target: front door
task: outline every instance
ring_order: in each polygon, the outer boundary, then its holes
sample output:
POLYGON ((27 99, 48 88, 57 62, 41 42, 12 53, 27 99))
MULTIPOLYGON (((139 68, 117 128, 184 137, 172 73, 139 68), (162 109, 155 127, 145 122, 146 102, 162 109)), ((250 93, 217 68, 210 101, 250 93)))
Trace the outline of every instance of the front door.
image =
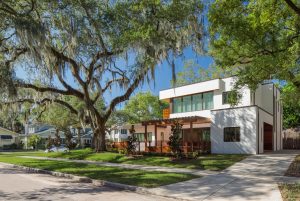
POLYGON ((264 150, 269 151, 273 150, 273 126, 269 124, 265 123, 264 124, 264 150))

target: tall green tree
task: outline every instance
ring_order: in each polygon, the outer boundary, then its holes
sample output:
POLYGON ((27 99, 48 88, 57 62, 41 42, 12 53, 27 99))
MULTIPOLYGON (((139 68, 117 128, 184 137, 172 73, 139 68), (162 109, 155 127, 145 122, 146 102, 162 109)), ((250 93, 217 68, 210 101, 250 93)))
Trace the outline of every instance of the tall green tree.
POLYGON ((155 66, 167 58, 171 60, 182 54, 183 49, 192 46, 194 50, 201 52, 203 35, 202 28, 202 4, 200 0, 185 1, 181 0, 168 1, 146 0, 113 1, 101 0, 62 0, 58 1, 44 0, 39 1, 35 0, 8 0, 0 2, 0 89, 7 94, 2 97, 5 101, 10 100, 12 95, 16 95, 19 89, 32 89, 37 95, 33 98, 17 96, 17 102, 27 101, 42 102, 54 102, 62 105, 80 117, 86 117, 94 132, 96 152, 105 150, 105 127, 108 120, 117 105, 122 102, 128 100, 130 96, 139 85, 144 82, 144 78, 151 78, 154 74, 155 66), (68 103, 63 100, 62 96, 73 96, 84 102, 85 110, 83 115, 68 103), (38 79, 39 85, 28 78, 17 79, 15 71, 20 67, 30 73, 31 77, 38 79), (99 108, 95 105, 100 101, 104 103, 103 107, 99 108), (105 97, 112 97, 107 101, 105 97), (109 92, 112 96, 106 96, 109 92))
POLYGON ((128 114, 128 123, 140 123, 138 122, 154 119, 159 119, 163 117, 163 109, 169 108, 168 107, 168 103, 163 101, 159 100, 158 96, 154 96, 149 92, 141 92, 139 93, 138 93, 129 100, 126 104, 124 108, 124 111, 127 116, 128 114))
POLYGON ((300 94, 296 92, 298 90, 293 84, 287 83, 281 89, 281 96, 283 104, 283 128, 287 129, 289 128, 293 128, 299 126, 300 126, 300 94))
POLYGON ((296 0, 284 0, 280 1, 274 0, 215 0, 212 4, 209 10, 209 20, 210 42, 211 40, 210 52, 218 65, 226 69, 238 68, 239 80, 238 85, 247 85, 253 89, 264 80, 269 79, 274 79, 285 80, 293 84, 300 92, 300 68, 299 64, 300 54, 300 16, 299 14, 300 2, 296 0))
POLYGON ((28 145, 33 147, 33 149, 37 149, 38 144, 41 142, 42 138, 38 135, 34 134, 35 135, 31 135, 28 140, 28 145))

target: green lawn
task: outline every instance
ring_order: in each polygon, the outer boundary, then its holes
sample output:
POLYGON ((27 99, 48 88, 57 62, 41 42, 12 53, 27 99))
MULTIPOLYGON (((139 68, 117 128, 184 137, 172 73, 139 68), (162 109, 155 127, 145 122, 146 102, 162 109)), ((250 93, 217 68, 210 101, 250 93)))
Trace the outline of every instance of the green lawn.
POLYGON ((17 157, 18 153, 14 153, 12 154, 0 154, 0 162, 2 162, 36 168, 66 173, 82 176, 85 176, 94 179, 99 179, 114 182, 125 184, 150 188, 188 180, 198 177, 193 175, 188 174, 147 171, 136 170, 120 168, 95 165, 79 163, 58 161, 43 160, 24 158, 17 157))
POLYGON ((121 154, 108 152, 102 153, 95 153, 90 149, 83 149, 81 150, 74 150, 69 153, 55 153, 33 152, 20 152, 14 154, 25 155, 29 155, 50 157, 59 158, 77 159, 98 161, 107 162, 118 163, 139 164, 155 166, 161 166, 183 168, 197 169, 212 170, 219 171, 225 169, 233 164, 246 158, 248 155, 228 154, 216 154, 204 155, 194 160, 175 161, 171 161, 169 157, 161 156, 145 156, 137 158, 132 159, 125 156, 121 154))
POLYGON ((284 201, 299 201, 300 199, 300 183, 296 184, 283 184, 279 185, 279 187, 282 197, 284 201))

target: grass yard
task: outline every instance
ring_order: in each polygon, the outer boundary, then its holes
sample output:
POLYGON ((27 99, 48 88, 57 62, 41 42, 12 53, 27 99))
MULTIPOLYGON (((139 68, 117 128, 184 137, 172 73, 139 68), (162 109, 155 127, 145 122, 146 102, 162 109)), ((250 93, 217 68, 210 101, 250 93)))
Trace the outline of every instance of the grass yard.
POLYGON ((287 176, 300 177, 300 155, 296 156, 294 160, 290 165, 288 169, 285 174, 285 176, 287 176))
POLYGON ((244 159, 249 155, 231 154, 216 154, 204 155, 194 160, 174 161, 170 161, 169 157, 163 156, 146 156, 135 158, 129 158, 121 154, 108 152, 102 153, 95 153, 90 149, 83 149, 79 150, 74 150, 68 153, 55 153, 33 152, 18 152, 13 154, 24 155, 29 155, 49 157, 60 158, 76 159, 97 161, 117 163, 138 164, 154 166, 160 166, 181 168, 198 169, 218 171, 225 169, 235 163, 244 159))
POLYGON ((188 174, 174 173, 147 171, 136 170, 128 169, 113 167, 108 167, 96 165, 69 162, 57 161, 43 160, 23 158, 17 157, 18 154, 14 153, 15 154, 0 154, 0 162, 1 162, 19 165, 36 168, 66 173, 82 176, 85 176, 94 179, 99 179, 114 182, 125 184, 150 188, 188 180, 195 178, 198 177, 193 175, 188 174))
POLYGON ((300 183, 296 184, 280 184, 279 187, 283 200, 284 201, 299 201, 300 199, 300 183))

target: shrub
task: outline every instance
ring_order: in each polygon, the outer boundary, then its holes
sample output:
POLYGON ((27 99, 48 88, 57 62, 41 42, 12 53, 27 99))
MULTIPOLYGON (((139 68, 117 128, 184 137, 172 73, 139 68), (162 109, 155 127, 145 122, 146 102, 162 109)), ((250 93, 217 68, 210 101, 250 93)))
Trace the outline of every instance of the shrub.
POLYGON ((179 158, 182 157, 182 151, 180 147, 182 143, 182 139, 180 135, 181 135, 182 131, 182 125, 177 122, 175 122, 175 123, 171 128, 171 135, 170 135, 168 144, 170 147, 172 153, 175 158, 179 158))
POLYGON ((136 144, 137 138, 134 136, 135 132, 134 126, 132 124, 132 128, 128 131, 130 131, 130 136, 128 136, 127 140, 126 153, 127 155, 131 155, 135 153, 136 149, 136 144))

